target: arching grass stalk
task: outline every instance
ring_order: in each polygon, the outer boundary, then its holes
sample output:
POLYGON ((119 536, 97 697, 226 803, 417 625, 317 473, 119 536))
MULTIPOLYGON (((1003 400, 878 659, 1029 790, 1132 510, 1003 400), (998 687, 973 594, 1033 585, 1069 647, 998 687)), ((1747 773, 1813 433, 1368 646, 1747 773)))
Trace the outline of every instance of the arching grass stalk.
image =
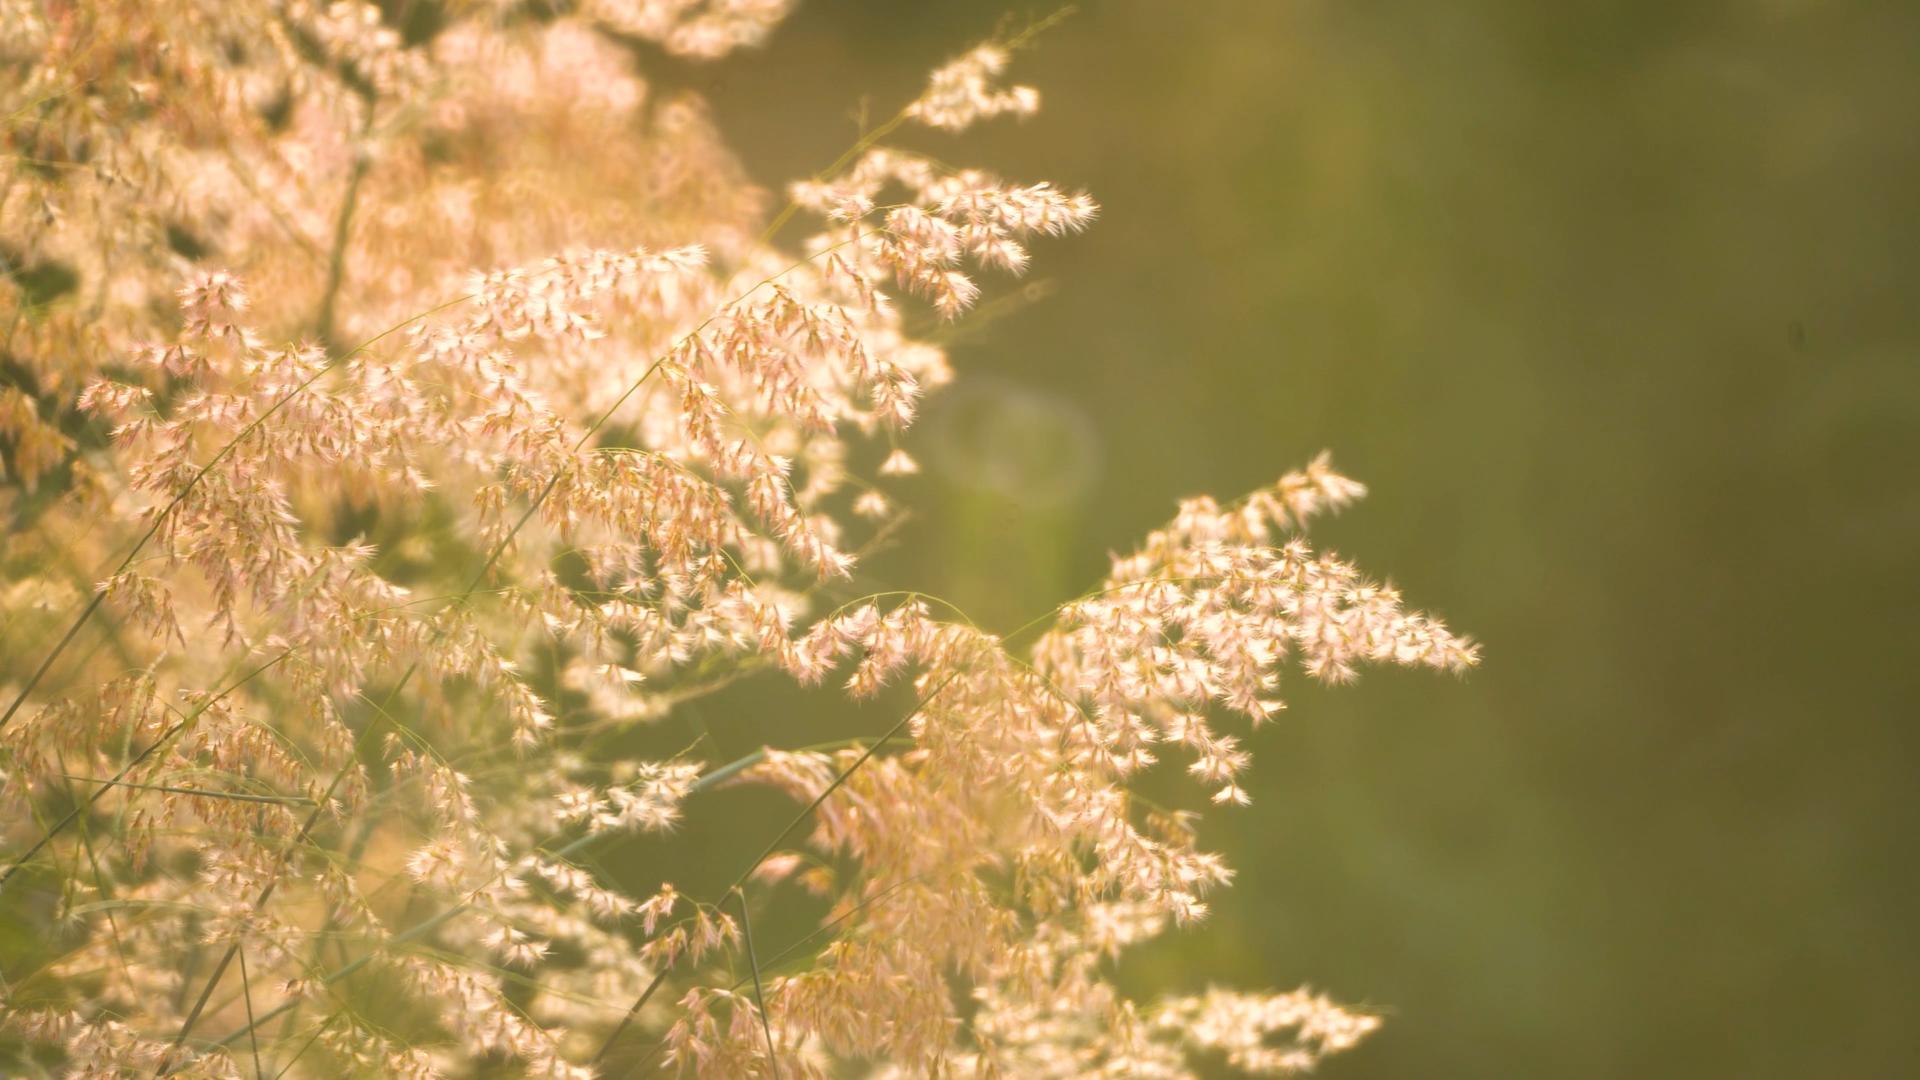
MULTIPOLYGON (((104 781, 94 780, 103 785, 88 800, 85 807, 78 807, 47 830, 37 842, 14 862, 0 878, 0 890, 13 874, 66 828, 70 826, 115 786, 126 786, 139 790, 151 789, 152 785, 122 785, 121 781, 129 772, 209 709, 259 676, 295 655, 297 650, 289 647, 194 709, 191 713, 183 714, 180 722, 171 727, 111 778, 104 781)), ((168 708, 178 713, 169 703, 168 708)))
MULTIPOLYGON (((869 746, 859 758, 839 773, 822 792, 794 817, 727 889, 723 896, 742 890, 747 880, 825 801, 908 725, 958 675, 949 675, 928 692, 892 727, 869 746)), ((591 1060, 595 1065, 602 1060, 663 983, 674 965, 667 961, 634 1002, 591 1060)))
MULTIPOLYGON (((902 108, 889 119, 864 134, 829 165, 814 175, 814 181, 823 181, 835 177, 860 156, 914 117, 911 105, 902 108)), ((1001 47, 1010 51, 1029 46, 1038 36, 1075 13, 1075 5, 1066 5, 1033 22, 1019 33, 999 43, 1001 47)), ((790 199, 757 237, 762 244, 770 242, 801 208, 798 201, 790 199)))
MULTIPOLYGON (((720 306, 655 359, 577 439, 572 449, 576 456, 636 392, 641 389, 681 345, 694 338, 727 311, 785 275, 876 230, 857 231, 845 240, 809 255, 760 281, 720 306)), ((387 709, 383 706, 355 741, 355 752, 341 765, 291 843, 283 851, 273 873, 252 907, 259 912, 271 899, 292 853, 303 845, 352 767, 387 709)), ((449 607, 464 605, 485 580, 500 558, 565 477, 570 476, 574 464, 555 471, 508 532, 493 547, 486 560, 449 607)), ((214 990, 241 947, 237 938, 221 957, 155 1070, 154 1077, 163 1076, 171 1069, 173 1058, 195 1027, 214 990)), ((269 415, 338 361, 334 361, 282 398, 272 409, 247 427, 194 476, 194 483, 269 415)), ((418 660, 408 666, 387 696, 387 706, 392 705, 420 667, 418 660)), ((68 635, 68 640, 98 605, 103 594, 98 593, 68 635)), ((141 541, 142 546, 159 528, 158 518, 141 541)), ((186 495, 185 489, 167 507, 163 514, 172 510, 186 495)), ((444 624, 432 640, 435 644, 449 629, 444 624)))
MULTIPOLYGON (((688 797, 711 790, 766 760, 767 752, 763 749, 752 752, 702 775, 687 788, 688 797)), ((396 934, 384 944, 388 949, 422 939, 471 908, 471 902, 461 902, 450 906, 396 934)), ((300 1002, 296 999, 260 1014, 256 1020, 216 1041, 214 1046, 227 1046, 251 1034, 255 1027, 277 1018, 296 1008, 300 1002)), ((834 783, 835 789, 886 742, 891 741, 930 699, 931 695, 875 742, 870 749, 834 783)), ((318 978, 319 986, 329 986, 355 975, 379 955, 375 952, 359 957, 318 978)), ((587 833, 549 852, 554 859, 565 860, 583 852, 605 833, 587 833)), ((739 880, 743 882, 752 872, 834 788, 830 788, 791 823, 739 880)), ((859 740, 843 740, 810 748, 814 749, 853 744, 859 740)))
MULTIPOLYGON (((110 574, 108 580, 124 572, 162 527, 173 512, 201 482, 206 475, 287 404, 342 363, 396 332, 446 309, 475 298, 470 294, 446 302, 410 317, 384 330, 337 357, 331 358, 311 375, 282 396, 220 448, 154 516, 152 522, 110 574)), ((70 644, 98 610, 105 598, 105 590, 96 588, 90 599, 0 716, 0 730, 6 726, 70 644)))
POLYGON ((288 658, 291 652, 284 652, 259 666, 170 726, 137 755, 132 758, 110 779, 104 782, 83 804, 75 806, 59 821, 45 831, 38 841, 16 859, 0 876, 0 890, 26 864, 61 832, 70 826, 124 779, 131 772, 185 729, 204 712, 252 680, 288 658))

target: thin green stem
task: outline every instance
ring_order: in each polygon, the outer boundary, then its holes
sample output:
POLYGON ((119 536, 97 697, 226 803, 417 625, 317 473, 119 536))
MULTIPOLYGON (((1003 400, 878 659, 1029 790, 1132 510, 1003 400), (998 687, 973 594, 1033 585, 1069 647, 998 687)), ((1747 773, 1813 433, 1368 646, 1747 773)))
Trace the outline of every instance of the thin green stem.
POLYGON ((755 952, 748 902, 744 890, 736 885, 732 894, 737 901, 740 912, 745 945, 752 975, 756 1005, 767 1046, 769 1067, 775 1080, 779 1080, 779 1066, 757 956, 755 952))
MULTIPOLYGON (((274 1080, 281 1080, 294 1066, 297 1062, 314 1044, 331 1024, 334 1018, 330 1016, 314 1027, 316 1028, 299 1050, 288 1061, 275 1076, 274 1080)), ((249 1034, 253 1029, 254 1025, 250 1023, 248 1029, 249 1034)))
MULTIPOLYGON (((370 166, 371 158, 362 146, 353 148, 354 160, 335 224, 331 252, 328 260, 325 283, 316 319, 316 335, 322 343, 331 346, 336 299, 343 281, 347 249, 360 189, 370 166)), ((375 113, 373 102, 368 101, 359 137, 364 139, 372 128, 375 113)))
MULTIPOLYGON (((254 1020, 254 1011, 250 988, 250 978, 248 973, 244 951, 239 955, 239 962, 247 1017, 252 1028, 254 1020)), ((265 1072, 261 1062, 257 1036, 250 1039, 252 1057, 257 1080, 264 1080, 265 1072)))
POLYGON ((287 805, 308 805, 313 801, 304 796, 264 795, 198 789, 167 785, 133 783, 115 778, 98 778, 64 773, 63 778, 87 783, 188 796, 232 801, 287 805))

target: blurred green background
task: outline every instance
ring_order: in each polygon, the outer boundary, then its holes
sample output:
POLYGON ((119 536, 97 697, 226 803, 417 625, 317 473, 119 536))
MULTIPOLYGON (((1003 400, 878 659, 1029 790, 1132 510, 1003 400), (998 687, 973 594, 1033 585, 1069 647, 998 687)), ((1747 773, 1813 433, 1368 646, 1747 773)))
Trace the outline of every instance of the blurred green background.
MULTIPOLYGON (((1334 693, 1293 680, 1290 712, 1254 737, 1253 808, 1210 819, 1203 835, 1241 871, 1204 928, 1128 958, 1120 974, 1133 991, 1310 984, 1390 1014, 1373 1043, 1326 1068, 1327 1076, 1915 1076, 1915 662, 1920 442, 1920 135, 1920 4, 1780 1, 1088 3, 1014 67, 1045 94, 1040 117, 912 143, 945 159, 1089 188, 1106 208, 1092 233, 1036 252, 1053 294, 954 344, 959 379, 910 437, 930 471, 905 493, 917 516, 898 549, 867 563, 869 583, 942 593, 1002 631, 1082 590, 1187 493, 1241 494, 1327 447, 1373 496, 1315 534, 1486 643, 1487 663, 1464 683, 1384 670, 1334 693)), ((852 139, 861 97, 882 117, 916 93, 928 68, 991 32, 1003 8, 979 3, 807 0, 766 51, 687 72, 758 180, 773 187, 820 168, 852 139)), ((768 683, 702 709, 721 740, 741 748, 880 729, 880 717, 768 683)), ((683 842, 732 868, 775 820, 751 793, 697 807, 683 842)))

